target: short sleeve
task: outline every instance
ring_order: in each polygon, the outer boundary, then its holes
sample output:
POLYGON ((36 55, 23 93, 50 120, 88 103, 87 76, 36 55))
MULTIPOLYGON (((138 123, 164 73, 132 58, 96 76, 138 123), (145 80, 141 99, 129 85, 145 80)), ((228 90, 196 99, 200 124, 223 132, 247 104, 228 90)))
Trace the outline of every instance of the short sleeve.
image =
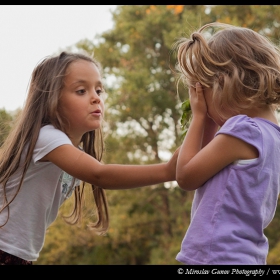
POLYGON ((73 145, 71 141, 67 135, 65 133, 51 125, 47 125, 43 127, 42 127, 40 131, 38 139, 36 143, 33 155, 33 159, 35 163, 51 151, 59 146, 66 144, 68 144, 73 145))
POLYGON ((262 148, 262 136, 261 131, 258 125, 254 120, 254 119, 249 117, 245 115, 237 115, 227 120, 224 124, 216 134, 217 135, 221 134, 225 134, 233 136, 242 140, 254 146, 260 151, 262 148))

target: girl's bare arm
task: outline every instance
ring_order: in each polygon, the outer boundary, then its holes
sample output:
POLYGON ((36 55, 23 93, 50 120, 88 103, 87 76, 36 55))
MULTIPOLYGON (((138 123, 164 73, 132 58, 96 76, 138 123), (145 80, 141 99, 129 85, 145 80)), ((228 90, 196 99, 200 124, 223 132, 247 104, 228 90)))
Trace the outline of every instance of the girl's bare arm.
POLYGON ((193 118, 179 153, 176 174, 176 180, 181 188, 187 190, 194 190, 200 187, 209 179, 229 164, 239 159, 245 159, 254 158, 258 156, 256 148, 241 140, 235 137, 223 134, 221 134, 213 138, 215 133, 217 130, 217 126, 211 121, 207 115, 207 108, 203 93, 203 89, 200 85, 195 88, 190 88, 191 107, 193 114, 193 118))
POLYGON ((219 134, 206 146, 200 150, 191 158, 187 161, 183 161, 184 153, 183 146, 180 156, 180 161, 178 158, 177 169, 177 176, 176 178, 179 185, 182 189, 189 190, 194 190, 200 187, 208 180, 229 164, 237 160, 256 158, 258 155, 256 151, 256 148, 245 142, 235 137, 224 134, 219 134))
POLYGON ((45 156, 44 160, 50 161, 69 174, 81 180, 98 186, 105 189, 125 189, 141 187, 175 180, 176 166, 179 148, 175 152, 170 160, 166 163, 146 165, 132 165, 110 164, 103 164, 99 162, 94 158, 71 145, 63 145, 58 147, 45 156))

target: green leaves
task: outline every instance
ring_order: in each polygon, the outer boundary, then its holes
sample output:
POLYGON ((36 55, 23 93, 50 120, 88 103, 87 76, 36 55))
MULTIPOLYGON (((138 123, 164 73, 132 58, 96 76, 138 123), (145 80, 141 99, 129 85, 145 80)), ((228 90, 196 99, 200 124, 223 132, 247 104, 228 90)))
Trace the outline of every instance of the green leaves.
POLYGON ((192 113, 191 110, 190 101, 191 100, 187 99, 181 104, 181 107, 182 113, 180 121, 182 133, 182 139, 184 138, 188 128, 190 121, 192 113))

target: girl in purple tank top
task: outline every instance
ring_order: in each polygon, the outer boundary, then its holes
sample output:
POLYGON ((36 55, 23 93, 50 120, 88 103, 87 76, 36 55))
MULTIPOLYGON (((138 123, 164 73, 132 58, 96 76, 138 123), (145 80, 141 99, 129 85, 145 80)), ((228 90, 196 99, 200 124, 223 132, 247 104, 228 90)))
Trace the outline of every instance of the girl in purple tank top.
POLYGON ((273 219, 278 202, 280 179, 280 130, 276 116, 276 109, 280 102, 280 50, 265 37, 250 29, 218 23, 211 23, 201 27, 188 38, 181 38, 176 46, 178 53, 178 73, 189 89, 189 96, 192 113, 192 118, 178 156, 176 172, 176 179, 180 187, 187 191, 195 191, 191 212, 191 221, 181 244, 181 249, 175 258, 181 263, 193 265, 242 265, 265 265, 269 246, 264 230, 273 219))

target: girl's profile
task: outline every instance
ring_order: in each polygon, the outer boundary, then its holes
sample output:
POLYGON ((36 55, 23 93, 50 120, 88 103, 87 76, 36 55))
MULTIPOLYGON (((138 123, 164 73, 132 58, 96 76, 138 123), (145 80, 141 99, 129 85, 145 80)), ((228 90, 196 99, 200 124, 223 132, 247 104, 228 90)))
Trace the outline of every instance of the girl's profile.
POLYGON ((86 187, 91 186, 93 199, 96 211, 96 216, 90 227, 99 234, 106 233, 109 225, 109 215, 105 189, 116 190, 141 187, 174 180, 178 150, 167 163, 148 165, 133 165, 103 164, 102 159, 104 144, 102 130, 102 124, 104 117, 104 103, 103 96, 105 92, 102 80, 102 73, 100 64, 93 58, 85 54, 63 52, 58 55, 44 58, 34 69, 29 86, 27 100, 19 117, 10 134, 1 148, 0 163, 0 264, 24 264, 30 265, 36 261, 43 246, 46 231, 56 218, 60 207, 73 193, 75 203, 73 211, 66 221, 71 224, 77 224, 82 216, 82 203, 86 187))

